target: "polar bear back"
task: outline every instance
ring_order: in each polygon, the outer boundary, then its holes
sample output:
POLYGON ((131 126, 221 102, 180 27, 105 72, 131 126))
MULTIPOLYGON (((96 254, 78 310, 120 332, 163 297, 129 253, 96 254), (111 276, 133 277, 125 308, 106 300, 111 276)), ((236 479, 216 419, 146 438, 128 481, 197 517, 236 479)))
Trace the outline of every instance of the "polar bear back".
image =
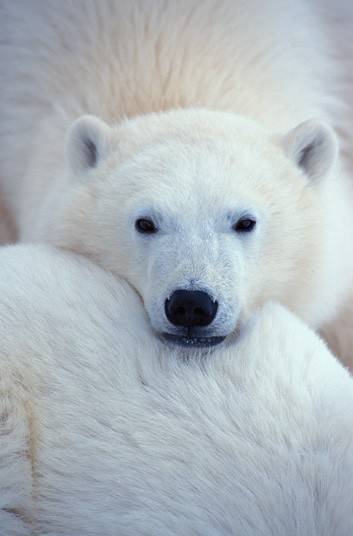
POLYGON ((28 441, 33 471, 34 523, 40 534, 55 536, 82 534, 89 536, 138 535, 268 535, 349 536, 353 530, 352 486, 353 472, 353 384, 348 374, 329 353, 322 342, 298 320, 277 305, 269 305, 256 317, 235 345, 186 360, 180 352, 171 351, 151 334, 138 298, 129 287, 80 257, 43 247, 21 246, 1 250, 0 311, 1 367, 12 374, 20 401, 29 411, 30 432, 21 428, 21 438, 28 441))

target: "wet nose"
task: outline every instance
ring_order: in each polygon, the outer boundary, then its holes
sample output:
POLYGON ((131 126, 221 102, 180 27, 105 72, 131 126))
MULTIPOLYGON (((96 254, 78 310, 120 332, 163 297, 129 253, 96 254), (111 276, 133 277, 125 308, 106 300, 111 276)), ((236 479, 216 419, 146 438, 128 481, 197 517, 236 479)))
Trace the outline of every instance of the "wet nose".
POLYGON ((218 307, 218 303, 212 300, 210 296, 205 291, 176 290, 165 303, 165 310, 167 318, 172 324, 189 328, 196 326, 207 326, 213 321, 216 315, 218 307))

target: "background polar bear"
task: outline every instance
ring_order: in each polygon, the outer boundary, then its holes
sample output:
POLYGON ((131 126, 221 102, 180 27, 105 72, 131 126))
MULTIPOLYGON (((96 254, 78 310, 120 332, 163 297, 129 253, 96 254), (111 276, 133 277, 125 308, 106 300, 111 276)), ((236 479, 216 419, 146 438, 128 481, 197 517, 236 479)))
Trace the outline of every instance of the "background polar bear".
MULTIPOLYGON (((353 276, 353 235, 352 186, 346 180, 342 159, 337 159, 337 138, 322 120, 331 122, 342 132, 347 114, 341 95, 343 63, 332 59, 334 42, 328 29, 330 17, 315 2, 210 0, 201 3, 195 0, 107 1, 2 1, 0 9, 1 31, 0 49, 2 98, 0 104, 0 167, 2 192, 22 239, 47 241, 86 254, 131 283, 142 297, 154 331, 170 341, 191 346, 216 344, 239 329, 252 312, 269 299, 279 300, 316 328, 329 325, 351 296, 353 276), (72 125, 82 114, 91 114, 72 125)), ((336 339, 338 353, 346 346, 348 362, 353 333, 347 321, 336 339)))
POLYGON ((141 303, 130 287, 81 257, 39 246, 22 246, 0 250, 0 386, 0 534, 6 536, 33 534, 44 536, 117 536, 225 535, 260 536, 350 536, 353 532, 353 380, 312 331, 280 306, 267 305, 243 332, 237 344, 220 347, 212 353, 185 360, 185 348, 172 351, 153 336, 141 303))

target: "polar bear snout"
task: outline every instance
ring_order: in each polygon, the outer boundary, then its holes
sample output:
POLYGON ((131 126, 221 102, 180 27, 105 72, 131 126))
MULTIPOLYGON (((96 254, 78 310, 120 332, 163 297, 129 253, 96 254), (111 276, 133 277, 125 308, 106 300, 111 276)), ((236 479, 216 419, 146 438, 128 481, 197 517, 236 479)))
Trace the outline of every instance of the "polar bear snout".
POLYGON ((225 340, 226 336, 219 334, 219 328, 214 328, 214 321, 218 315, 218 302, 211 297, 207 292, 199 290, 178 289, 172 293, 170 297, 166 299, 164 304, 166 317, 168 321, 177 331, 174 333, 164 331, 162 334, 164 340, 169 343, 191 348, 202 348, 214 346, 225 340))
POLYGON ((217 301, 214 301, 205 291, 183 290, 176 290, 165 302, 165 310, 167 318, 173 325, 188 328, 207 326, 212 323, 217 313, 218 305, 217 301))

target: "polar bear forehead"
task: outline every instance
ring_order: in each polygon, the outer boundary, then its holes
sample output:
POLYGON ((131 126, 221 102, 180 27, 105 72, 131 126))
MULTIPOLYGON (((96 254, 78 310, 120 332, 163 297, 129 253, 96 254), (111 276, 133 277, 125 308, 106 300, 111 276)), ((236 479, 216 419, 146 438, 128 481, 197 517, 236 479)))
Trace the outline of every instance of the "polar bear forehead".
POLYGON ((170 140, 193 144, 200 142, 220 140, 224 143, 231 141, 239 144, 254 145, 269 144, 271 134, 255 122, 248 118, 233 113, 198 109, 174 110, 158 114, 149 114, 125 121, 115 130, 118 144, 128 153, 153 143, 157 144, 163 141, 170 140))
POLYGON ((181 143, 193 150, 187 154, 191 162, 196 155, 195 146, 202 146, 206 155, 211 155, 217 150, 219 155, 230 156, 224 160, 252 161, 252 168, 258 168, 258 173, 271 169, 273 178, 281 175, 281 171, 294 171, 293 166, 308 178, 317 181, 329 175, 336 161, 338 150, 338 142, 337 137, 328 124, 312 119, 295 126, 285 133, 270 132, 251 119, 233 113, 198 109, 176 110, 155 114, 150 114, 126 121, 113 131, 113 138, 119 149, 119 157, 125 159, 150 146, 168 146, 171 153, 176 150, 175 145, 181 143), (288 159, 292 165, 288 166, 288 159))
POLYGON ((235 209, 261 202, 276 208, 290 204, 294 209, 308 183, 316 185, 328 175, 335 161, 337 145, 334 135, 326 125, 313 121, 308 121, 281 135, 275 135, 249 119, 230 113, 195 110, 176 111, 160 114, 152 114, 129 120, 112 128, 97 118, 86 116, 74 123, 68 137, 67 147, 68 161, 73 173, 82 178, 88 174, 95 178, 92 188, 97 190, 94 195, 99 196, 98 189, 104 198, 112 196, 119 205, 127 205, 131 199, 137 203, 154 205, 156 200, 176 209, 193 206, 193 212, 203 207, 232 205, 235 209))
POLYGON ((301 189, 307 178, 317 183, 329 175, 335 163, 338 150, 336 136, 327 125, 313 120, 304 122, 284 134, 272 134, 250 119, 231 113, 200 110, 176 110, 157 114, 150 114, 126 121, 112 128, 99 119, 92 116, 84 116, 75 121, 68 134, 66 148, 69 167, 74 174, 80 176, 92 171, 97 176, 108 178, 114 190, 114 183, 127 193, 141 189, 149 189, 168 185, 174 189, 206 188, 231 193, 245 185, 247 189, 270 187, 271 191, 279 185, 283 188, 290 187, 290 191, 301 189))
MULTIPOLYGON (((186 123, 173 130, 165 129, 165 118, 161 116, 161 125, 152 127, 152 134, 149 126, 145 126, 149 134, 138 128, 139 119, 134 123, 130 132, 127 124, 120 138, 119 162, 112 160, 110 165, 114 180, 124 192, 124 199, 129 198, 134 194, 155 198, 172 198, 173 202, 191 200, 211 199, 215 202, 219 199, 224 203, 229 196, 235 200, 247 202, 264 194, 273 196, 274 185, 277 181, 285 190, 291 185, 297 191, 303 183, 297 180, 297 174, 290 180, 293 169, 281 150, 261 128, 249 121, 236 117, 229 120, 228 115, 214 112, 216 116, 220 116, 224 123, 232 123, 232 128, 228 129, 222 122, 208 121, 204 126, 203 114, 197 114, 192 120, 186 113, 186 123), (213 129, 211 122, 215 124, 213 129)), ((119 139, 119 132, 115 133, 119 139)))
POLYGON ((215 195, 218 191, 219 195, 249 193, 249 189, 261 190, 266 189, 266 185, 273 191, 274 179, 282 179, 281 166, 278 161, 285 160, 277 157, 276 150, 267 147, 260 152, 253 145, 236 141, 227 142, 217 139, 205 139, 180 141, 176 138, 170 138, 163 141, 143 147, 117 167, 118 176, 117 180, 121 189, 126 186, 129 190, 149 192, 164 190, 174 192, 178 190, 192 194, 196 198, 205 193, 215 195))

